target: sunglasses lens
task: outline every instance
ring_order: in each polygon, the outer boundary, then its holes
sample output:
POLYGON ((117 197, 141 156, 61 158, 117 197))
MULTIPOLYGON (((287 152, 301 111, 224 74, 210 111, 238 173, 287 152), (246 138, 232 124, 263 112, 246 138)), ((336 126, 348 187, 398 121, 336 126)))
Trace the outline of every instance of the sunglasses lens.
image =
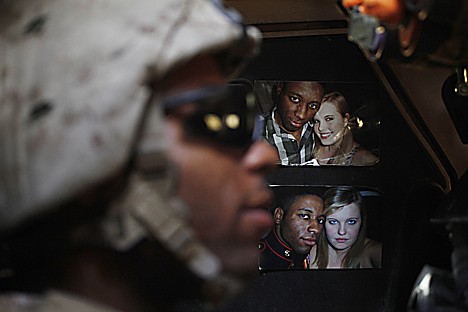
POLYGON ((255 98, 254 94, 250 85, 244 84, 231 84, 218 90, 197 101, 199 105, 199 110, 187 118, 185 122, 185 128, 187 135, 213 140, 224 145, 230 145, 238 147, 245 147, 251 144, 253 139, 259 136, 258 130, 261 136, 261 129, 255 127, 261 127, 256 120, 257 112, 255 98))

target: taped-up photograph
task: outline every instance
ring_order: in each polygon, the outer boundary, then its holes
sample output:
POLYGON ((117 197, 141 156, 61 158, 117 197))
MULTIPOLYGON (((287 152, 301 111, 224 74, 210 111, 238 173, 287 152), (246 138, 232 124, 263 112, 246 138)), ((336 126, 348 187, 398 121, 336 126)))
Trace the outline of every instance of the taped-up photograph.
POLYGON ((380 125, 378 88, 368 83, 350 83, 303 81, 265 81, 259 80, 254 82, 254 88, 260 113, 264 119, 264 126, 263 137, 278 151, 278 163, 285 166, 306 165, 371 166, 379 162, 379 131, 380 125))
POLYGON ((375 189, 345 185, 338 186, 281 186, 271 187, 274 194, 274 201, 270 208, 274 221, 274 228, 259 241, 259 271, 283 270, 336 269, 374 269, 382 267, 382 199, 383 194, 375 189))

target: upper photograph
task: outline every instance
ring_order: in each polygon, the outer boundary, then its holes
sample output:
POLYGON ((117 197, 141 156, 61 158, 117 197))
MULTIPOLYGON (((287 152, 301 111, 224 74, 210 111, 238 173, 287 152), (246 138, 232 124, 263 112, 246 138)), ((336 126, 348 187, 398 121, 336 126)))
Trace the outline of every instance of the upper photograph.
POLYGON ((264 119, 263 136, 278 151, 278 163, 285 166, 373 166, 379 162, 379 140, 380 116, 378 87, 370 83, 350 83, 307 81, 280 81, 258 80, 253 83, 259 110, 264 119))

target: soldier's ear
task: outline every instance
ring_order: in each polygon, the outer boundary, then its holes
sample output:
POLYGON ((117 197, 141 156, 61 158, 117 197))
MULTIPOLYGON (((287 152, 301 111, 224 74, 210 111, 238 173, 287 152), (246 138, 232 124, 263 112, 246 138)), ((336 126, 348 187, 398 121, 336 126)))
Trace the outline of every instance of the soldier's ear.
POLYGON ((280 224, 280 223, 284 216, 284 210, 280 207, 276 207, 274 211, 274 218, 275 224, 280 224))

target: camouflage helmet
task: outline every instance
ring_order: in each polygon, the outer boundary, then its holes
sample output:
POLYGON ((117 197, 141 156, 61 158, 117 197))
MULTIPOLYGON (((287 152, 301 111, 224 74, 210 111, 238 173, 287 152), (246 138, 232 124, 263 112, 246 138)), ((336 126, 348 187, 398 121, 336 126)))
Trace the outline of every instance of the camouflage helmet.
MULTIPOLYGON (((162 117, 157 104, 152 105, 152 111, 145 110, 151 96, 147 81, 159 81, 172 69, 185 63, 197 55, 223 53, 224 68, 232 74, 248 58, 257 52, 260 34, 256 28, 245 27, 235 21, 237 13, 221 8, 219 2, 203 0, 102 0, 96 1, 74 0, 41 0, 32 2, 28 0, 0 1, 0 157, 0 232, 8 231, 32 217, 42 214, 76 195, 86 188, 108 178, 123 168, 136 148, 146 154, 164 155, 162 117), (144 136, 160 140, 142 140, 136 137, 139 128, 145 128, 144 136), (142 126, 142 121, 149 119, 151 126, 142 126)), ((167 206, 184 206, 160 186, 139 183, 139 179, 135 177, 134 188, 123 202, 128 206, 135 206, 131 199, 142 193, 150 193, 149 199, 162 203, 160 212, 150 211, 156 223, 163 216, 174 213, 167 206)), ((153 230, 138 225, 130 237, 114 240, 117 248, 125 248, 144 233, 153 230)), ((158 236, 171 232, 154 223, 158 236)), ((149 203, 134 208, 143 214, 149 203)), ((134 217, 128 223, 138 223, 134 217)), ((112 234, 113 228, 104 226, 112 234)))

